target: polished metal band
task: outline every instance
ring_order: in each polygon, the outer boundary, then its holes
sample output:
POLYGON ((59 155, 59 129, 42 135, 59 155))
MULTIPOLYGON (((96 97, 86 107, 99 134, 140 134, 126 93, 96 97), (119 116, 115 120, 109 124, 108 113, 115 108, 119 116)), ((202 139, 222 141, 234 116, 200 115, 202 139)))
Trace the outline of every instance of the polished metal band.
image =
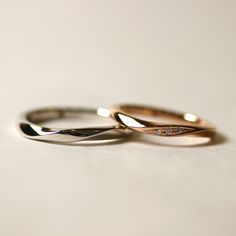
POLYGON ((200 135, 208 135, 213 136, 215 133, 215 128, 208 122, 200 118, 195 115, 188 113, 180 113, 173 111, 148 106, 136 105, 125 104, 116 106, 111 110, 111 114, 114 119, 122 125, 126 127, 135 131, 147 134, 158 136, 170 137, 174 136, 193 135, 199 136, 200 135), (135 115, 139 115, 152 117, 156 117, 174 120, 174 124, 167 124, 145 120, 136 117, 135 115))
MULTIPOLYGON (((53 108, 40 109, 28 112, 22 115, 19 119, 18 125, 21 132, 24 136, 30 139, 38 140, 55 143, 60 143, 69 144, 76 143, 81 141, 98 142, 104 141, 105 142, 110 141, 114 141, 119 140, 127 136, 131 131, 126 129, 122 126, 118 124, 116 125, 98 127, 84 128, 74 128, 70 129, 56 128, 51 128, 42 126, 41 123, 56 119, 61 119, 65 118, 78 117, 82 113, 86 113, 93 114, 99 117, 105 117, 109 119, 110 114, 109 110, 103 108, 95 109, 80 108, 64 107, 51 107, 53 108)), ((111 121, 112 124, 112 118, 111 121)))

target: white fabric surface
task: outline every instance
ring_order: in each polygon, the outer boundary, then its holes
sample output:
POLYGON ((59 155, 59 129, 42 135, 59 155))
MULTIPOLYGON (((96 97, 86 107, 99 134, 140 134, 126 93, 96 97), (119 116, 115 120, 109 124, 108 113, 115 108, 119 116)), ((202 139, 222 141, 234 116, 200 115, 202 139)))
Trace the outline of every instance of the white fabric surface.
POLYGON ((231 0, 219 1, 208 0, 192 1, 183 0, 177 1, 87 0, 81 1, 77 0, 6 1, 0 0, 0 79, 1 83, 0 92, 1 114, 0 121, 0 235, 7 236, 23 235, 28 236, 73 236, 77 235, 90 236, 158 236, 200 236, 236 236, 236 151, 235 106, 236 68, 236 2, 231 0), (17 132, 15 122, 19 114, 28 109, 52 105, 99 106, 109 107, 119 102, 129 102, 156 105, 196 113, 215 123, 224 138, 210 146, 187 148, 162 146, 132 141, 119 144, 87 147, 83 146, 65 146, 48 144, 25 139, 17 132))

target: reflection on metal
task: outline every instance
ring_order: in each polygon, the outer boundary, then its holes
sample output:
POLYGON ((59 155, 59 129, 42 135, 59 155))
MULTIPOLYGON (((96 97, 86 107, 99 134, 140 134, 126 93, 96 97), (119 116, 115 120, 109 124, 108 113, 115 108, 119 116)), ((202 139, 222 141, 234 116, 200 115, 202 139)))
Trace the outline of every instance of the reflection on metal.
POLYGON ((18 124, 20 130, 24 137, 31 139, 38 140, 55 143, 71 144, 76 143, 81 141, 92 142, 105 142, 116 141, 128 136, 132 131, 125 128, 118 124, 114 125, 98 127, 84 128, 76 128, 68 129, 58 128, 58 129, 42 126, 42 123, 48 121, 56 119, 61 119, 69 117, 76 117, 83 113, 87 113, 92 114, 99 117, 106 117, 109 119, 110 114, 109 110, 104 109, 100 109, 74 108, 47 108, 45 109, 41 109, 29 112, 20 117, 18 124))

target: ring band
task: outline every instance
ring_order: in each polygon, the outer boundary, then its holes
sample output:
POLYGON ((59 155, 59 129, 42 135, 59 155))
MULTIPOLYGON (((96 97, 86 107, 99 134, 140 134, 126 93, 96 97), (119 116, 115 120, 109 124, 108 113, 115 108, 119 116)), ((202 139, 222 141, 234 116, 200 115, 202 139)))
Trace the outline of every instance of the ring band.
POLYGON ((211 124, 207 121, 202 119, 195 115, 188 113, 180 113, 173 111, 148 106, 123 104, 116 106, 112 109, 111 114, 114 119, 122 125, 126 127, 135 131, 147 134, 158 136, 163 136, 167 137, 189 135, 204 135, 208 134, 212 136, 215 134, 216 128, 211 124), (161 117, 174 120, 180 124, 167 124, 156 122, 149 121, 138 118, 132 115, 139 115, 155 117, 161 117))
POLYGON ((73 108, 69 107, 61 108, 53 107, 55 108, 50 108, 40 109, 28 112, 22 115, 19 119, 18 126, 20 130, 24 137, 31 139, 44 141, 48 142, 59 143, 64 143, 68 144, 83 141, 112 141, 119 140, 130 134, 130 130, 126 129, 119 124, 108 126, 97 127, 87 128, 74 128, 70 129, 56 128, 52 128, 41 126, 41 123, 49 121, 56 119, 71 118, 78 117, 82 113, 86 113, 95 115, 100 117, 110 117, 110 111, 106 109, 102 108, 95 109, 79 108, 73 108))

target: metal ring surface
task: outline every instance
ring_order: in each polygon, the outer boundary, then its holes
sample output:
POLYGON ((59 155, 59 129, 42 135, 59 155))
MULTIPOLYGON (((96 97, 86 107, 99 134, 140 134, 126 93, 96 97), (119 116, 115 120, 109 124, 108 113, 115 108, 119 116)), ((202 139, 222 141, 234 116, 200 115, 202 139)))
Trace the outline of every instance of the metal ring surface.
POLYGON ((216 128, 211 124, 207 121, 202 119, 197 116, 190 113, 179 113, 174 111, 148 106, 140 105, 122 104, 112 108, 111 113, 112 117, 118 122, 126 127, 135 131, 151 135, 168 137, 188 135, 197 135, 195 136, 208 135, 212 136, 216 133, 216 128), (169 124, 156 122, 140 119, 132 115, 140 115, 152 117, 162 117, 174 120, 178 123, 169 124))
MULTIPOLYGON (((67 107, 49 107, 51 108, 46 108, 30 111, 24 114, 19 118, 18 125, 19 129, 23 136, 30 139, 56 143, 73 144, 82 141, 88 141, 93 143, 100 141, 114 141, 119 140, 127 136, 131 132, 118 123, 114 125, 97 127, 65 129, 61 128, 51 128, 43 126, 41 123, 56 119, 59 119, 75 117, 82 113, 87 113, 95 115, 99 117, 103 117, 110 118, 110 111, 106 109, 102 108, 94 109, 81 108, 67 107)), ((113 121, 111 118, 111 123, 113 121)))

